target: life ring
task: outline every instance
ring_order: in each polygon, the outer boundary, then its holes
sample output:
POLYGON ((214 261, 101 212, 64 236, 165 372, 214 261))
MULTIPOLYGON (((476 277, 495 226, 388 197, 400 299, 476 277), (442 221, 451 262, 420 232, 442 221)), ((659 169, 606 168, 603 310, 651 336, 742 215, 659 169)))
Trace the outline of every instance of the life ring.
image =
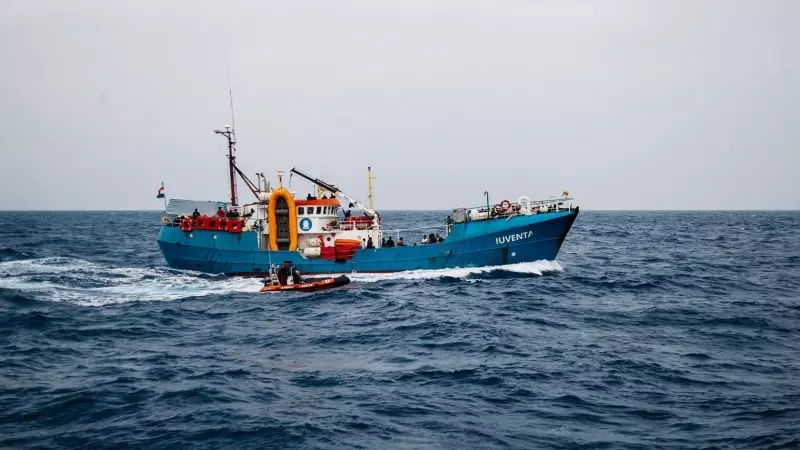
POLYGON ((221 218, 218 222, 218 229, 221 231, 226 231, 228 230, 229 220, 225 218, 221 218))
POLYGON ((503 210, 507 210, 511 208, 511 204, 509 200, 502 200, 504 201, 500 202, 498 206, 500 206, 503 210))
POLYGON ((180 228, 182 231, 187 232, 191 231, 193 227, 193 223, 192 219, 186 218, 185 218, 181 221, 180 228))
POLYGON ((218 219, 214 218, 208 218, 207 222, 206 223, 209 230, 217 230, 218 228, 218 219))
POLYGON ((227 231, 231 233, 240 233, 242 230, 242 223, 244 223, 240 220, 230 220, 228 223, 227 227, 227 231))

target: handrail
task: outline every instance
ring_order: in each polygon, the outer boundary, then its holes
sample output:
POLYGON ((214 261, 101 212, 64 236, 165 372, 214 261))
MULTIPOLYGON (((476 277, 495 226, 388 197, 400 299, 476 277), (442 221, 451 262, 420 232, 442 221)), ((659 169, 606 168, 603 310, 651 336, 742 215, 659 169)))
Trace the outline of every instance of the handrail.
MULTIPOLYGON (((545 205, 562 203, 567 202, 572 202, 575 198, 567 197, 560 197, 556 198, 541 200, 529 200, 529 206, 537 205, 538 206, 545 205)), ((469 210, 476 209, 479 211, 486 210, 486 206, 484 203, 483 205, 470 207, 463 208, 469 210)), ((519 203, 515 202, 511 202, 511 206, 519 206, 519 203)), ((491 205, 490 208, 491 210, 491 206, 498 206, 496 205, 491 205)))

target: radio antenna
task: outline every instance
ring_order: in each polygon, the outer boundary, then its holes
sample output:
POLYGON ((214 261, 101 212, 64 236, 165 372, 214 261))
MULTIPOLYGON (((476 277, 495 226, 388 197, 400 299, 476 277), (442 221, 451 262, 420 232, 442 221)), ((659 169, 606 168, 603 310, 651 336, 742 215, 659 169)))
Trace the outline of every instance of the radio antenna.
POLYGON ((235 133, 235 126, 233 110, 232 89, 231 89, 229 65, 228 64, 227 46, 225 46, 225 55, 226 69, 228 77, 229 91, 231 111, 231 125, 226 125, 224 131, 215 129, 215 133, 225 136, 228 141, 228 172, 230 187, 231 201, 231 205, 238 206, 237 183, 236 176, 238 171, 255 195, 256 192, 251 182, 247 178, 236 166, 235 161, 235 146, 236 142, 235 133))
POLYGON ((225 58, 227 77, 229 88, 229 94, 231 113, 231 122, 232 128, 231 130, 235 141, 235 122, 233 102, 232 94, 231 81, 228 58, 227 46, 225 46, 225 58))

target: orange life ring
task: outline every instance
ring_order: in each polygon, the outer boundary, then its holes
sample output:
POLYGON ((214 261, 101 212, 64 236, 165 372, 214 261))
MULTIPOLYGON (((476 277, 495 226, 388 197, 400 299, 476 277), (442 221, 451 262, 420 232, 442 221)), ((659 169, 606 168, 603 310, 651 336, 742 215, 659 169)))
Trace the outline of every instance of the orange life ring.
POLYGON ((208 229, 208 218, 206 217, 198 217, 195 221, 195 228, 198 230, 204 230, 208 229))
POLYGON ((185 232, 191 231, 193 227, 193 223, 192 219, 186 218, 185 218, 181 221, 180 228, 181 230, 185 232))
POLYGON ((208 218, 207 222, 207 229, 212 230, 217 230, 219 226, 218 223, 218 219, 214 218, 208 218))
POLYGON ((242 230, 242 221, 240 220, 229 220, 228 223, 227 227, 227 231, 231 233, 240 233, 242 230))
POLYGON ((229 224, 229 220, 226 218, 222 218, 218 220, 218 229, 221 231, 227 231, 228 229, 229 224))

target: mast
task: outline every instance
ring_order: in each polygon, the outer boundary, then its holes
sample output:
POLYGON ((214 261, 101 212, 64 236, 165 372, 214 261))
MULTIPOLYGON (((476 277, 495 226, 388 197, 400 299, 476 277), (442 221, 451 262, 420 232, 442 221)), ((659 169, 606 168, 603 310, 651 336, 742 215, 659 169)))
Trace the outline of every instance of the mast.
POLYGON ((368 182, 369 204, 369 208, 374 211, 374 196, 372 184, 372 181, 374 178, 371 173, 371 166, 368 166, 368 182))
POLYGON ((228 145, 229 177, 230 186, 231 204, 234 206, 238 206, 237 191, 237 186, 236 175, 238 170, 235 163, 235 135, 230 125, 225 125, 225 131, 218 130, 214 130, 214 133, 219 134, 226 137, 228 141, 228 145))
MULTIPOLYGON (((257 177, 258 187, 236 166, 235 146, 236 142, 235 131, 235 122, 230 75, 226 49, 226 68, 228 79, 232 126, 230 125, 225 125, 225 131, 218 130, 214 130, 215 133, 225 136, 228 142, 228 172, 230 187, 231 206, 238 206, 237 183, 237 174, 241 177, 247 187, 251 191, 258 201, 262 201, 259 195, 261 192, 261 180, 257 177)), ((263 173, 259 175, 263 178, 263 173)), ((266 189, 266 180, 264 189, 266 189)))

